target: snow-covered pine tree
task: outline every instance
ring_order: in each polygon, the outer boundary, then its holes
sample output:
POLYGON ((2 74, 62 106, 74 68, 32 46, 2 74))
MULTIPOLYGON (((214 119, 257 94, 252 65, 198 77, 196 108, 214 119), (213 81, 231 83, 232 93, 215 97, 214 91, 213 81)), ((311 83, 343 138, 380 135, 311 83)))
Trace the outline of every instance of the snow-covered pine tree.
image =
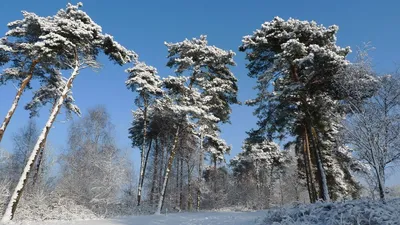
MULTIPOLYGON (((30 117, 38 116, 38 112, 40 108, 48 103, 52 104, 54 106, 58 98, 61 94, 66 85, 66 78, 64 78, 58 70, 48 70, 49 77, 45 78, 43 84, 39 89, 35 91, 32 99, 29 103, 25 105, 25 109, 30 111, 30 117)), ((72 95, 72 91, 69 91, 65 99, 63 104, 67 118, 69 120, 72 116, 72 112, 79 116, 81 115, 80 109, 74 103, 75 101, 72 95)), ((39 156, 37 160, 37 169, 34 178, 36 177, 40 166, 42 162, 44 151, 43 147, 39 152, 39 156)))
POLYGON ((45 75, 44 70, 48 67, 48 62, 52 60, 51 56, 53 52, 43 52, 39 43, 39 41, 44 41, 45 31, 48 27, 49 22, 47 18, 40 17, 33 13, 25 12, 23 12, 24 19, 15 21, 8 24, 9 31, 6 33, 6 37, 1 39, 0 46, 1 64, 2 64, 8 61, 12 62, 10 67, 5 69, 0 75, 0 84, 3 84, 9 81, 16 81, 20 84, 18 90, 11 107, 0 127, 0 143, 6 130, 6 129, 17 107, 25 88, 29 87, 30 81, 34 78, 39 78, 45 75))
MULTIPOLYGON (((243 146, 243 151, 233 158, 230 163, 233 170, 234 175, 239 180, 243 177, 250 175, 254 181, 255 181, 256 191, 255 195, 257 199, 264 194, 261 193, 266 193, 266 207, 269 208, 272 201, 272 195, 274 183, 277 178, 277 174, 281 173, 283 168, 290 162, 290 159, 286 152, 281 151, 279 147, 276 143, 265 140, 261 142, 254 142, 249 138, 247 138, 243 146)), ((249 177, 247 177, 245 181, 249 181, 249 177)), ((264 198, 262 202, 264 206, 264 198)), ((245 184, 249 186, 249 183, 245 184)), ((256 207, 264 208, 259 206, 256 207)))
POLYGON ((100 52, 104 52, 113 61, 121 65, 131 61, 136 56, 133 52, 126 49, 118 43, 114 41, 112 36, 102 33, 101 27, 94 22, 85 12, 79 9, 83 3, 79 3, 76 5, 68 4, 65 10, 59 10, 55 16, 51 17, 46 17, 46 34, 41 36, 43 38, 34 44, 41 47, 38 49, 42 52, 46 52, 48 57, 53 59, 52 64, 56 68, 72 70, 70 78, 66 82, 61 94, 54 105, 49 118, 39 137, 26 165, 24 170, 11 198, 1 222, 11 221, 26 183, 27 178, 37 158, 39 152, 43 147, 47 136, 72 86, 74 80, 82 69, 87 67, 94 68, 98 67, 97 57, 100 52))
MULTIPOLYGON (((226 51, 215 46, 208 45, 207 36, 201 34, 200 38, 194 38, 190 40, 186 39, 184 41, 176 43, 166 43, 169 54, 169 60, 167 66, 177 69, 174 71, 179 75, 187 76, 189 82, 188 86, 198 88, 202 96, 207 102, 208 111, 220 120, 217 123, 199 118, 196 130, 201 142, 200 157, 199 163, 202 163, 204 146, 203 142, 208 135, 209 144, 217 146, 223 142, 219 136, 219 123, 224 123, 229 122, 229 118, 231 111, 230 105, 239 103, 237 99, 237 80, 229 68, 236 65, 233 59, 235 53, 232 51, 226 51), (200 130, 200 126, 207 128, 200 130)), ((208 148, 211 149, 217 149, 214 155, 219 157, 227 152, 226 148, 218 148, 208 148)), ((198 208, 200 204, 200 190, 198 190, 198 208)), ((201 164, 198 169, 201 170, 201 164)), ((202 174, 200 170, 198 175, 202 174)))
POLYGON ((231 73, 230 67, 236 65, 233 58, 236 54, 232 51, 227 51, 214 46, 208 45, 207 36, 202 34, 199 39, 195 38, 191 40, 187 39, 181 42, 175 43, 166 43, 169 53, 167 67, 176 68, 175 72, 179 75, 186 75, 190 77, 189 82, 189 86, 193 86, 199 88, 203 97, 209 98, 209 104, 211 112, 217 117, 219 118, 221 123, 228 122, 231 111, 230 104, 238 104, 237 95, 238 88, 237 85, 237 80, 232 72, 231 73))
MULTIPOLYGON (((53 105, 57 102, 56 101, 61 94, 66 84, 66 78, 62 76, 59 70, 52 70, 54 71, 49 71, 50 75, 48 78, 45 78, 45 82, 43 84, 38 90, 34 91, 33 97, 31 101, 25 105, 25 109, 30 111, 30 117, 39 116, 39 108, 49 103, 53 105)), ((72 91, 69 91, 63 103, 67 114, 67 118, 71 117, 71 113, 74 113, 80 117, 81 113, 79 107, 75 105, 75 101, 72 95, 72 91)))
POLYGON ((165 88, 164 98, 156 100, 156 104, 154 106, 156 114, 162 114, 164 118, 169 118, 169 122, 173 121, 175 132, 173 136, 173 142, 164 176, 162 188, 158 205, 156 210, 156 214, 160 214, 164 200, 166 189, 174 158, 178 148, 179 137, 182 131, 184 133, 195 134, 197 126, 196 122, 200 119, 210 120, 216 123, 220 120, 210 113, 207 103, 208 99, 202 97, 198 89, 187 84, 189 78, 181 76, 182 77, 173 77, 171 76, 163 79, 163 83, 165 88))
POLYGON ((10 61, 10 54, 12 51, 12 49, 8 46, 5 44, 7 43, 5 38, 0 38, 0 66, 2 66, 10 61))
MULTIPOLYGON (((304 162, 309 178, 315 177, 319 186, 318 197, 326 201, 330 201, 329 190, 334 190, 331 186, 343 182, 340 177, 335 177, 333 169, 328 164, 332 163, 339 164, 340 162, 333 159, 334 155, 329 153, 332 147, 328 142, 335 141, 331 137, 337 133, 338 117, 342 117, 343 113, 340 109, 340 100, 344 100, 346 96, 339 95, 336 83, 342 68, 350 63, 344 58, 350 52, 350 48, 342 48, 336 45, 336 34, 338 30, 338 26, 331 26, 327 28, 314 22, 291 19, 286 21, 276 16, 272 21, 264 23, 261 28, 255 31, 252 36, 244 36, 240 51, 246 52, 246 57, 248 61, 249 76, 257 79, 257 87, 258 93, 256 98, 247 102, 248 105, 256 106, 255 114, 259 117, 258 128, 250 133, 255 136, 265 136, 283 138, 289 135, 297 137, 296 148, 305 150, 299 152, 304 155, 304 162), (311 174, 316 167, 316 175, 311 174), (337 181, 328 180, 329 176, 337 181)), ((310 201, 315 201, 317 196, 310 196, 310 201)), ((341 169, 340 165, 335 165, 334 168, 341 169)), ((315 183, 311 178, 308 183, 315 183)), ((310 195, 317 192, 310 190, 310 195)))
MULTIPOLYGON (((141 111, 135 114, 134 119, 133 126, 138 126, 137 122, 142 122, 142 138, 140 149, 141 154, 141 159, 139 179, 138 187, 137 200, 137 205, 139 206, 141 201, 142 191, 146 169, 147 162, 149 154, 151 149, 148 149, 147 154, 145 151, 147 138, 148 122, 148 110, 152 103, 154 102, 155 98, 162 95, 163 91, 161 88, 162 82, 157 73, 156 68, 147 65, 143 62, 136 61, 134 67, 127 69, 126 71, 129 75, 128 79, 126 82, 127 87, 133 91, 138 92, 138 96, 135 99, 135 103, 138 108, 137 111, 141 111)), ((137 134, 131 133, 129 138, 133 138, 137 134)))

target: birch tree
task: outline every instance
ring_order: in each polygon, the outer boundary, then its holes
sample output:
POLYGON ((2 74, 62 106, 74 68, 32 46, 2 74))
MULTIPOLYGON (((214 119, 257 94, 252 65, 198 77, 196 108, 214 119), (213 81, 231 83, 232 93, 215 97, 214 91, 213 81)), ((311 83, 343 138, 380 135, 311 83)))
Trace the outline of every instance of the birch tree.
POLYGON ((72 87, 73 82, 83 68, 97 68, 98 66, 96 59, 100 52, 104 52, 113 61, 121 65, 131 61, 135 54, 114 41, 112 36, 102 33, 101 27, 94 22, 86 13, 79 9, 83 3, 79 3, 75 5, 68 4, 66 10, 61 10, 54 16, 49 18, 49 22, 43 40, 35 44, 41 47, 41 51, 45 52, 54 57, 53 65, 59 68, 72 70, 71 75, 66 82, 61 94, 54 105, 49 118, 39 137, 22 174, 17 186, 14 191, 1 222, 11 221, 26 183, 27 178, 37 158, 39 151, 43 148, 44 143, 60 109, 72 87))
POLYGON ((91 210, 99 216, 109 216, 118 211, 114 205, 120 203, 123 188, 129 184, 129 161, 126 157, 116 145, 114 131, 114 125, 110 122, 110 117, 105 108, 100 106, 88 110, 84 117, 79 120, 75 121, 70 125, 68 133, 68 150, 60 158, 62 169, 60 180, 56 188, 57 193, 74 200, 74 202, 91 210))

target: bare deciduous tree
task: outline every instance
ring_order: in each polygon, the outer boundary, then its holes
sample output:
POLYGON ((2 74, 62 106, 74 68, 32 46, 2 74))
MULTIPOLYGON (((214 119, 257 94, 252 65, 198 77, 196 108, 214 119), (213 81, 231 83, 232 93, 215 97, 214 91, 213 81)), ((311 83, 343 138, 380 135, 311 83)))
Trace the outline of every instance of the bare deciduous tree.
POLYGON ((356 152, 357 157, 371 167, 373 175, 377 184, 381 200, 385 200, 385 182, 386 176, 385 172, 389 165, 397 162, 400 158, 400 77, 387 75, 380 78, 380 86, 378 92, 362 106, 352 107, 354 113, 347 121, 347 128, 346 132, 347 140, 352 146, 356 152))

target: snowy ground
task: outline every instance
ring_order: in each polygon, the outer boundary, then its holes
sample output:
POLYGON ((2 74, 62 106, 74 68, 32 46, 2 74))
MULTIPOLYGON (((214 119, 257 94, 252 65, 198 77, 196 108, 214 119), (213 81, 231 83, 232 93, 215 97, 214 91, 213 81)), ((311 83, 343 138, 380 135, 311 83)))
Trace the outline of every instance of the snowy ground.
POLYGON ((300 205, 292 207, 286 207, 264 211, 250 212, 211 212, 189 213, 178 213, 165 215, 133 216, 116 219, 98 220, 70 221, 60 222, 61 221, 45 222, 24 222, 15 224, 28 225, 400 225, 400 199, 387 200, 387 204, 383 204, 379 201, 372 201, 362 200, 337 203, 319 203, 308 205, 300 205))
POLYGON ((259 211, 257 212, 211 212, 189 213, 180 213, 164 215, 138 216, 127 217, 119 219, 97 220, 74 221, 70 222, 62 222, 58 221, 50 222, 31 222, 17 223, 24 225, 254 225, 261 221, 265 216, 265 211, 259 211))

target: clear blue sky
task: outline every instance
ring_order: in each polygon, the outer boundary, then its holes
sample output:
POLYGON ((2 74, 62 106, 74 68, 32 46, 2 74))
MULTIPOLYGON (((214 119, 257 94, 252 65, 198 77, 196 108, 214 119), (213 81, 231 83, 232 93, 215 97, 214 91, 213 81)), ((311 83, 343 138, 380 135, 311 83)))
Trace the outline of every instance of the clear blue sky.
MULTIPOLYGON (((250 34, 264 22, 272 20, 276 15, 286 19, 290 17, 305 20, 313 20, 326 26, 334 24, 339 25, 338 43, 342 46, 350 46, 355 50, 356 46, 362 46, 362 43, 371 41, 376 50, 371 53, 376 69, 380 72, 392 72, 396 67, 396 63, 400 61, 400 1, 396 0, 377 1, 373 0, 342 0, 332 1, 310 0, 289 0, 283 1, 251 0, 247 1, 231 0, 208 0, 198 1, 176 0, 141 1, 123 0, 83 0, 83 9, 102 27, 104 32, 111 34, 122 44, 138 53, 141 59, 158 69, 160 76, 172 75, 173 71, 165 67, 167 51, 163 41, 174 42, 206 34, 210 44, 237 52, 236 61, 237 65, 233 70, 239 81, 239 97, 241 101, 251 98, 255 94, 252 88, 254 81, 247 77, 244 55, 237 50, 243 36, 250 34)), ((116 127, 116 135, 119 146, 124 149, 131 149, 127 131, 130 125, 134 94, 125 88, 124 82, 127 77, 124 71, 127 67, 120 67, 103 60, 104 68, 97 73, 87 70, 83 71, 75 81, 73 92, 77 103, 85 114, 87 108, 101 104, 106 106, 116 127)), ((1 37, 7 30, 6 23, 22 18, 21 10, 31 11, 41 16, 54 15, 58 9, 63 8, 69 1, 61 0, 19 0, 17 1, 0 1, 0 33, 1 37)), ((223 136, 233 147, 231 156, 237 154, 240 150, 246 131, 255 126, 256 119, 252 115, 252 109, 245 106, 234 106, 231 119, 232 124, 223 126, 223 136)), ((27 123, 28 113, 22 107, 32 98, 29 90, 23 95, 18 109, 9 126, 1 146, 8 150, 12 149, 11 135, 27 123)), ((57 122, 51 132, 48 140, 57 148, 66 148, 66 142, 68 123, 57 122)), ((12 85, 0 86, 0 120, 4 118, 17 91, 12 85)), ((49 106, 41 110, 37 123, 41 129, 49 114, 49 106)), ((136 149, 133 158, 138 166, 138 155, 136 149)), ((64 115, 59 115, 58 121, 64 120, 64 115)), ((396 182, 395 179, 390 179, 389 183, 396 182)), ((79 1, 71 1, 74 5, 79 1)))

